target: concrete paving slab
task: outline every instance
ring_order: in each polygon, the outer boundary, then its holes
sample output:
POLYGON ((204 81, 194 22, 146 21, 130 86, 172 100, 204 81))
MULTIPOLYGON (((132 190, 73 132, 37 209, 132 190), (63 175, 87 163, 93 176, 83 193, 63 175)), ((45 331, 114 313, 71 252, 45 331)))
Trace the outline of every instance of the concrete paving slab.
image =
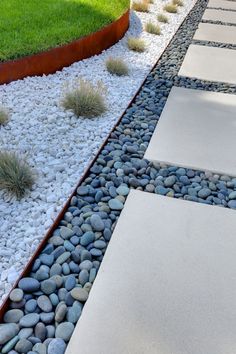
POLYGON ((236 10, 236 3, 235 1, 223 0, 209 0, 207 7, 209 7, 223 9, 236 10))
POLYGON ((236 84, 236 50, 223 48, 203 46, 201 45, 190 45, 178 74, 180 76, 185 76, 210 81, 223 82, 232 84, 236 84))
POLYGON ((172 165, 187 167, 199 170, 204 170, 227 175, 236 176, 236 161, 235 157, 236 145, 236 95, 211 92, 173 87, 167 101, 144 157, 149 160, 163 162, 172 165))
POLYGON ((202 19, 205 20, 216 21, 220 21, 226 23, 236 24, 236 12, 234 11, 229 11, 210 9, 206 9, 203 15, 202 19))
POLYGON ((207 41, 236 45, 236 26, 230 26, 214 24, 204 23, 199 23, 198 29, 196 31, 193 38, 194 40, 207 41))
POLYGON ((235 275, 236 263, 236 239, 235 235, 236 223, 235 211, 146 193, 132 189, 122 212, 90 295, 65 354, 212 354, 232 354, 236 352, 235 330, 236 326, 236 279, 235 275))

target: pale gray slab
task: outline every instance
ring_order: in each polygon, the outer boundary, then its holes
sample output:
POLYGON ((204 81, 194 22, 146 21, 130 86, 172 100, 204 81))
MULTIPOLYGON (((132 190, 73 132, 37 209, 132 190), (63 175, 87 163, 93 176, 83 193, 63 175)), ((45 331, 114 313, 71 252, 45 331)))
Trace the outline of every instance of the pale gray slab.
POLYGON ((230 26, 214 24, 204 23, 199 23, 198 28, 195 33, 193 38, 194 40, 209 41, 228 44, 236 44, 236 26, 230 26))
POLYGON ((199 170, 204 170, 229 175, 236 176, 236 160, 235 156, 236 148, 236 95, 234 95, 173 87, 171 91, 144 157, 149 160, 167 163, 173 165, 187 167, 199 170))
POLYGON ((236 349, 236 239, 235 235, 236 223, 236 212, 232 210, 180 200, 132 190, 126 202, 125 207, 119 219, 88 300, 67 349, 66 354, 236 354, 236 349))
POLYGON ((178 74, 180 76, 185 76, 210 81, 223 82, 227 83, 236 84, 236 50, 223 48, 203 46, 204 45, 190 45, 178 74))
POLYGON ((227 23, 236 24, 236 12, 234 11, 229 11, 210 9, 206 9, 203 15, 202 19, 204 20, 219 21, 227 23))
POLYGON ((236 10, 236 2, 232 1, 224 0, 209 0, 207 7, 218 8, 233 10, 236 10))

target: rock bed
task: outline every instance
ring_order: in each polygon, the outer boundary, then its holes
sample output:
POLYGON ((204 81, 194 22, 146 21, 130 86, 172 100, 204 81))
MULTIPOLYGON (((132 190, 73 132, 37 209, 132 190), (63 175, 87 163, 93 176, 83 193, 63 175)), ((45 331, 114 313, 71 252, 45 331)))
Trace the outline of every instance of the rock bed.
POLYGON ((4 317, 5 325, 0 327, 0 341, 2 353, 63 354, 87 298, 113 231, 130 189, 134 188, 152 193, 225 207, 236 208, 236 178, 232 178, 174 166, 166 166, 144 160, 143 156, 166 101, 170 90, 173 85, 225 92, 236 93, 236 87, 223 84, 213 84, 197 80, 192 80, 176 77, 178 70, 206 5, 206 0, 199 0, 194 9, 179 30, 157 66, 149 76, 141 91, 130 108, 128 108, 120 123, 110 136, 84 182, 77 190, 66 213, 41 254, 35 261, 29 277, 21 279, 17 288, 10 295, 10 306, 4 317))
POLYGON ((163 33, 159 36, 154 36, 144 31, 143 26, 149 21, 157 22, 156 16, 168 0, 162 0, 150 5, 150 13, 137 13, 131 11, 131 24, 128 32, 121 41, 100 55, 76 63, 52 75, 40 77, 30 77, 0 86, 0 103, 10 110, 10 121, 6 126, 0 128, 0 145, 2 150, 15 151, 22 157, 26 157, 31 167, 35 169, 36 175, 36 181, 33 190, 20 201, 14 200, 9 201, 0 191, 0 234, 5 236, 0 238, 0 304, 5 295, 9 292, 28 260, 55 219, 91 160, 125 109, 147 75, 194 4, 195 0, 184 0, 185 6, 181 7, 178 14, 168 14, 169 24, 159 24, 163 33), (107 89, 106 102, 108 109, 102 116, 92 119, 77 118, 71 111, 64 111, 61 105, 61 100, 66 90, 66 85, 71 83, 76 84, 81 77, 91 82, 101 80, 107 89), (122 57, 131 70, 129 76, 119 77, 109 74, 104 63, 110 57, 122 57), (128 36, 141 36, 147 44, 147 50, 143 53, 138 53, 128 50, 126 42, 128 36))
POLYGON ((211 46, 221 48, 234 49, 234 50, 236 49, 236 45, 223 43, 211 41, 205 41, 197 40, 193 40, 193 44, 208 46, 211 46))
MULTIPOLYGON (((207 20, 203 20, 202 18, 201 22, 206 23, 218 24, 223 25, 232 26, 236 26, 236 24, 232 23, 225 22, 221 21, 207 20)), ((228 1, 230 0, 226 0, 228 1)), ((219 10, 218 8, 217 10, 219 10)))

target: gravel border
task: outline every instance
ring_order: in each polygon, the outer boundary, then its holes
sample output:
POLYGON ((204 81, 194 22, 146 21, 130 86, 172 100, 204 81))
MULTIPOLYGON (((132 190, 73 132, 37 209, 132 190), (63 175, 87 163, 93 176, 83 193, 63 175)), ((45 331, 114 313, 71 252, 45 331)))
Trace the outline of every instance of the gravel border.
POLYGON ((211 41, 195 40, 193 40, 192 44, 207 46, 211 46, 221 48, 234 49, 234 50, 236 49, 236 45, 230 44, 222 43, 211 41))
MULTIPOLYGON (((37 352, 45 351, 49 354, 62 353, 78 319, 85 303, 115 226, 130 189, 133 188, 177 198, 236 209, 236 178, 171 166, 160 165, 143 159, 144 154, 171 89, 173 85, 221 92, 236 93, 236 87, 221 83, 217 84, 177 77, 177 73, 206 5, 206 0, 199 0, 177 33, 156 67, 150 74, 135 101, 127 110, 120 123, 113 132, 91 168, 88 176, 78 189, 63 219, 40 256, 36 259, 29 278, 23 278, 20 282, 18 288, 11 293, 11 308, 18 311, 5 313, 5 321, 16 317, 21 326, 20 336, 26 335, 27 339, 21 340, 21 345, 27 345, 37 352), (54 349, 60 345, 63 349, 59 352, 54 349)), ((20 331, 12 322, 6 330, 12 339, 20 331)))

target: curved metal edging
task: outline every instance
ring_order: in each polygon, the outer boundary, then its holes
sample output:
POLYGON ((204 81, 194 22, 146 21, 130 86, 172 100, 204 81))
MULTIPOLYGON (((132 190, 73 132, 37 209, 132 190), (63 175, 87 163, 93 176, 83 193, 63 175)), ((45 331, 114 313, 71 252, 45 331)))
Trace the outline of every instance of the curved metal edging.
POLYGON ((129 26, 129 10, 115 21, 100 30, 82 38, 65 45, 51 49, 50 50, 33 55, 24 57, 19 59, 0 63, 0 84, 3 84, 29 76, 40 76, 44 74, 51 74, 73 63, 90 57, 99 54, 104 50, 115 44, 123 37, 129 26))

